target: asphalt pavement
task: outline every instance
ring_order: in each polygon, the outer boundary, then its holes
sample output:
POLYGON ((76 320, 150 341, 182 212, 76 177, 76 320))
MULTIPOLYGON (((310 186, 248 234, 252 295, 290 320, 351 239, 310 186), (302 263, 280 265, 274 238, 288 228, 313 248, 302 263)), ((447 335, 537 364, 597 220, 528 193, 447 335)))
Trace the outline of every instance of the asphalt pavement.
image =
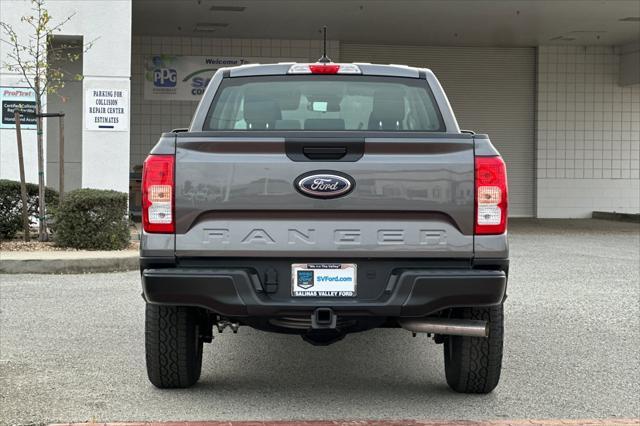
POLYGON ((343 341, 328 347, 312 347, 298 337, 266 333, 242 327, 238 334, 217 335, 212 345, 205 345, 203 375, 197 386, 184 390, 157 390, 147 381, 144 363, 143 309, 138 272, 77 275, 0 275, 0 424, 16 424, 82 421, 334 419, 486 419, 517 418, 640 418, 640 227, 636 224, 589 220, 573 221, 513 221, 511 228, 511 266, 506 315, 506 343, 502 382, 492 394, 484 396, 454 394, 444 381, 442 348, 424 336, 415 337, 403 330, 376 330, 347 336, 343 341))

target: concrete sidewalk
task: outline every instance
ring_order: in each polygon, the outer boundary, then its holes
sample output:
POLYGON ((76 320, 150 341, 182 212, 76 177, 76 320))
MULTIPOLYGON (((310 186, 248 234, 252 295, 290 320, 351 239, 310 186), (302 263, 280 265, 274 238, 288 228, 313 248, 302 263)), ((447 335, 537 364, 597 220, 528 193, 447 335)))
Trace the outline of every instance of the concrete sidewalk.
POLYGON ((0 273, 9 274, 24 274, 28 273, 43 274, 69 274, 126 271, 138 269, 138 250, 124 250, 122 251, 34 251, 30 252, 24 251, 0 251, 0 273))

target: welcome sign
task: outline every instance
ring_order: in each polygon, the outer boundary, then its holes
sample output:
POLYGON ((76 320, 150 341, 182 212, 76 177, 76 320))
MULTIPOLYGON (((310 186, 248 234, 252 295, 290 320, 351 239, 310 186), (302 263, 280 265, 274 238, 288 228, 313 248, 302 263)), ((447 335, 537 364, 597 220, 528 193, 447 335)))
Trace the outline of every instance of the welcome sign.
POLYGON ((219 68, 236 66, 253 63, 272 63, 306 61, 306 59, 299 60, 287 58, 250 57, 187 56, 181 56, 159 54, 146 58, 145 63, 144 98, 150 100, 199 101, 207 86, 214 74, 219 68))

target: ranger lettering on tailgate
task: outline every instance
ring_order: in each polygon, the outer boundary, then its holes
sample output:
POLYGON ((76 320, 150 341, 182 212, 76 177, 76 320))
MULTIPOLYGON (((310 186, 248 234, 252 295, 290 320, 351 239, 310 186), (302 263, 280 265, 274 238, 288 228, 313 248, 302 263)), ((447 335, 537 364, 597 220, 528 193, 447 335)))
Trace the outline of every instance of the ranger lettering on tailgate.
MULTIPOLYGON (((375 243, 380 245, 416 243, 421 245, 440 246, 446 245, 446 230, 419 230, 416 234, 408 235, 405 229, 382 229, 363 236, 363 231, 358 229, 337 229, 330 233, 333 237, 333 241, 335 245, 346 244, 355 245, 375 243)), ((234 232, 229 228, 204 228, 203 244, 229 244, 233 242, 244 244, 275 244, 280 241, 276 239, 281 233, 270 233, 261 228, 250 229, 246 234, 234 232), (232 241, 232 237, 237 239, 232 241)), ((317 244, 319 237, 315 229, 294 229, 288 228, 286 232, 286 243, 290 245, 313 245, 317 244)))

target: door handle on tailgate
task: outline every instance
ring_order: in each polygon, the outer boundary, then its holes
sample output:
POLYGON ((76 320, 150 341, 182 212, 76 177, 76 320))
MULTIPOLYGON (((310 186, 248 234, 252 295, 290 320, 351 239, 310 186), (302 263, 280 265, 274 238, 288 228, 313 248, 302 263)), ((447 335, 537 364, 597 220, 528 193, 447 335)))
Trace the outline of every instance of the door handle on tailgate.
POLYGON ((365 144, 364 138, 351 137, 327 136, 319 136, 317 137, 297 137, 285 138, 285 150, 287 157, 296 162, 323 161, 329 161, 352 162, 358 161, 363 156, 365 144))
POLYGON ((303 154, 308 158, 314 160, 336 160, 340 159, 346 155, 347 151, 347 147, 303 147, 303 154))

